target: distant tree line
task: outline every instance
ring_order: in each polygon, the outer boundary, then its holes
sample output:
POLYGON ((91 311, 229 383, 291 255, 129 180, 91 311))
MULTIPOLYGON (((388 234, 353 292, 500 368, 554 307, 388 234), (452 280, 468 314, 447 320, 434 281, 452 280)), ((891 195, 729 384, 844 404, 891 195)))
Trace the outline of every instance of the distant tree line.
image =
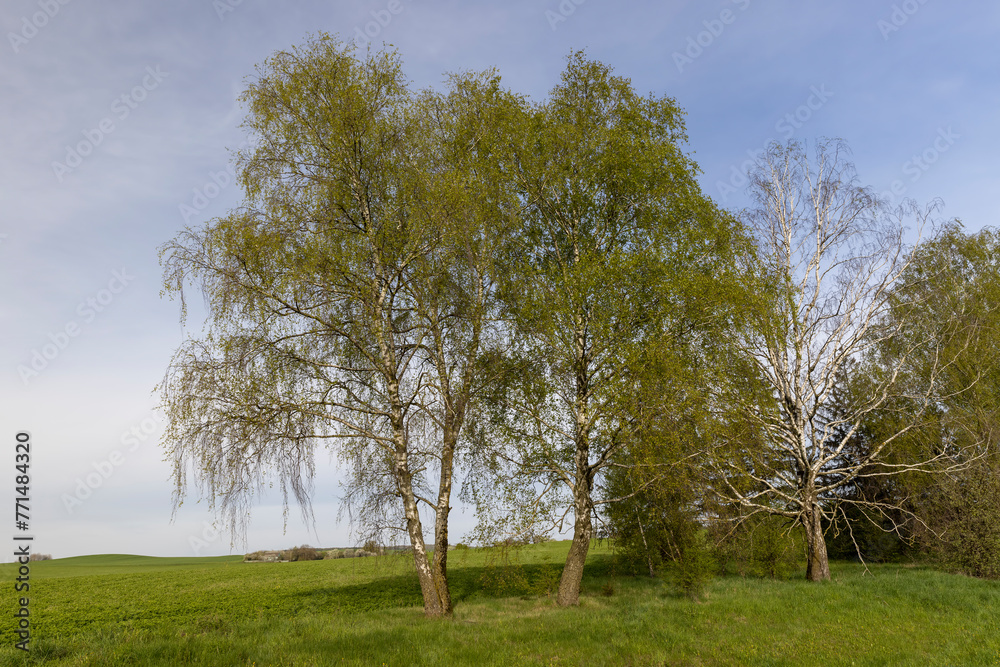
POLYGON ((159 388, 169 421, 162 440, 174 465, 177 504, 188 491, 189 478, 239 535, 255 496, 272 482, 309 517, 316 454, 329 445, 350 473, 343 511, 373 544, 408 541, 428 616, 452 613, 447 571, 449 523, 454 486, 478 511, 480 544, 527 542, 570 527, 572 542, 558 588, 559 605, 576 605, 591 539, 610 535, 627 562, 654 576, 672 562, 691 592, 713 567, 776 576, 804 557, 809 580, 829 579, 829 554, 876 560, 914 549, 972 574, 997 575, 996 334, 996 233, 965 234, 958 222, 936 224, 937 205, 892 207, 858 182, 844 146, 836 141, 770 146, 750 176, 751 208, 726 212, 699 190, 696 164, 686 152, 683 113, 671 97, 641 94, 606 65, 575 52, 548 98, 536 103, 504 88, 496 71, 450 74, 443 90, 411 90, 394 51, 357 52, 326 34, 265 61, 241 97, 250 142, 236 157, 244 204, 223 216, 184 231, 161 248, 166 293, 181 297, 193 285, 209 308, 205 331, 178 349, 159 388))

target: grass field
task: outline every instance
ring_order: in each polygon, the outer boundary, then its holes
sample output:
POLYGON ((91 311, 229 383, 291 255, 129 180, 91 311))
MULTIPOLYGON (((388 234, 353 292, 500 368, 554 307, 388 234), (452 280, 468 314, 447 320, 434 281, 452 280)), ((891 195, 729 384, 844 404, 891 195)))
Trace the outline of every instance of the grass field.
MULTIPOLYGON (((30 605, 33 638, 29 657, 13 648, 16 598, 12 583, 4 584, 0 604, 0 665, 196 665, 256 667, 290 665, 1000 665, 1000 584, 901 565, 872 567, 869 574, 855 564, 833 563, 833 581, 824 584, 729 577, 714 580, 704 602, 694 603, 679 596, 663 581, 617 575, 607 548, 596 546, 589 560, 580 608, 556 609, 554 591, 568 542, 526 547, 515 570, 493 567, 483 550, 456 550, 449 559, 456 610, 453 620, 423 619, 419 589, 409 559, 399 556, 292 563, 242 563, 240 557, 167 559, 117 555, 72 558, 32 563, 30 605)), ((13 582, 14 565, 0 565, 0 578, 13 582)))

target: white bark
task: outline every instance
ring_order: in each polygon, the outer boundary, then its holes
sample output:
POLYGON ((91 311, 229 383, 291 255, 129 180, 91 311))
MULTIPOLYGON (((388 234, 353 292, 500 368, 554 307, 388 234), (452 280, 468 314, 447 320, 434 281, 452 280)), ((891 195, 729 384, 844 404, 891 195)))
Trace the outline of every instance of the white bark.
MULTIPOLYGON (((838 415, 829 415, 833 389, 852 365, 897 336, 902 325, 887 318, 892 288, 913 260, 913 251, 904 241, 904 219, 913 218, 918 238, 935 208, 919 211, 912 206, 890 211, 871 191, 857 186, 852 168, 844 159, 844 148, 834 141, 818 145, 814 162, 796 145, 770 148, 750 180, 757 206, 746 217, 758 240, 758 270, 775 282, 780 295, 748 329, 738 344, 771 391, 773 403, 769 410, 747 401, 741 410, 765 435, 764 451, 747 452, 746 465, 730 462, 719 465, 723 481, 728 473, 748 474, 756 484, 753 491, 741 491, 725 481, 718 490, 725 501, 738 503, 752 511, 764 511, 795 519, 804 527, 809 547, 809 579, 829 579, 822 525, 830 516, 824 497, 862 475, 871 474, 893 443, 917 425, 930 400, 933 386, 901 387, 900 374, 910 357, 940 344, 932 339, 913 342, 838 415), (911 419, 879 442, 860 460, 846 461, 843 453, 868 415, 902 397, 918 411, 911 419)), ((893 467, 891 473, 929 469, 936 461, 931 460, 893 467)), ((937 358, 934 378, 948 362, 937 358)))

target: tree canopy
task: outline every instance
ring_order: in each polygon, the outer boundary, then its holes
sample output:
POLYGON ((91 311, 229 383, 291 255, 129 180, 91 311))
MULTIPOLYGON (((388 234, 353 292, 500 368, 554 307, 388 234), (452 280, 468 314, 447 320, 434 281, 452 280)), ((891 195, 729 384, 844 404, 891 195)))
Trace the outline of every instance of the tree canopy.
MULTIPOLYGON (((667 95, 640 95, 629 80, 582 52, 571 53, 558 84, 537 104, 504 88, 497 71, 451 73, 441 89, 412 90, 395 51, 366 52, 323 33, 262 63, 242 94, 248 143, 236 158, 244 202, 224 215, 183 231, 161 248, 165 292, 185 303, 191 286, 203 295, 209 315, 202 332, 178 348, 158 389, 169 421, 163 437, 181 504, 191 482, 240 536, 259 493, 272 484, 310 520, 316 455, 327 446, 348 470, 344 509, 366 541, 407 540, 428 616, 452 614, 448 577, 449 519, 456 484, 478 509, 480 540, 491 544, 572 528, 572 541, 558 589, 559 605, 578 603, 585 559, 598 527, 643 551, 651 575, 661 561, 706 549, 706 528, 714 521, 738 523, 761 512, 802 527, 810 581, 830 578, 825 533, 840 520, 849 528, 862 519, 894 531, 910 520, 934 532, 909 499, 929 492, 920 475, 951 475, 958 489, 973 483, 992 499, 991 466, 961 478, 977 461, 995 461, 997 288, 995 233, 965 236, 954 223, 916 247, 905 242, 906 224, 929 230, 938 207, 890 207, 858 182, 843 143, 820 140, 812 157, 800 144, 771 145, 749 180, 754 206, 737 214, 722 210, 700 190, 680 107, 667 95)), ((942 517, 957 508, 958 491, 933 497, 942 517)))

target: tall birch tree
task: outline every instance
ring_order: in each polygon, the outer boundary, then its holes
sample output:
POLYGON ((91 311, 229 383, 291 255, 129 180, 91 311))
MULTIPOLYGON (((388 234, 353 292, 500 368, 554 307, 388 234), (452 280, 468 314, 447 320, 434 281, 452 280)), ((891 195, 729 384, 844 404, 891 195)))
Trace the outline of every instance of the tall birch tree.
POLYGON ((417 96, 407 88, 396 53, 378 52, 356 59, 352 48, 322 34, 302 46, 273 55, 241 97, 249 112, 243 124, 254 141, 237 159, 245 204, 199 229, 188 229, 162 248, 166 292, 182 294, 191 282, 203 293, 209 312, 205 335, 188 340, 177 352, 160 387, 169 422, 163 440, 174 465, 177 503, 186 495, 189 475, 236 532, 244 529, 253 499, 269 482, 278 482, 288 504, 290 492, 308 515, 317 446, 329 442, 353 468, 349 500, 369 525, 401 530, 410 543, 427 615, 451 614, 446 568, 447 530, 456 443, 474 387, 469 361, 477 356, 489 307, 491 232, 482 226, 489 216, 476 150, 487 144, 501 92, 494 75, 453 77, 449 93, 417 96), (420 509, 434 515, 435 556, 429 560, 420 509), (437 492, 427 492, 437 474, 437 492))
POLYGON ((638 379, 675 322, 692 312, 708 313, 718 300, 711 292, 731 265, 733 247, 739 239, 738 225, 702 195, 695 179, 697 165, 679 148, 686 139, 681 111, 672 98, 637 95, 628 79, 614 75, 609 67, 575 52, 548 99, 527 111, 514 138, 514 153, 502 173, 517 197, 519 226, 505 246, 500 292, 512 352, 508 359, 513 372, 492 397, 487 442, 498 487, 477 496, 488 505, 501 498, 500 506, 517 506, 520 512, 487 515, 488 527, 524 533, 551 519, 559 529, 571 515, 572 541, 556 596, 560 605, 577 605, 585 561, 594 533, 595 511, 614 499, 601 492, 604 476, 624 446, 655 416, 655 409, 641 413, 638 379))
MULTIPOLYGON (((764 400, 731 393, 725 400, 736 406, 764 437, 763 445, 748 448, 736 442, 716 461, 719 496, 750 511, 784 516, 802 526, 808 549, 806 579, 818 581, 831 578, 824 532, 841 503, 865 501, 845 499, 837 492, 864 478, 940 469, 942 454, 900 461, 892 455, 908 435, 921 427, 942 394, 941 381, 972 334, 968 327, 952 327, 944 338, 936 331, 914 329, 904 318, 893 317, 893 288, 914 263, 914 249, 904 241, 909 222, 917 239, 930 222, 935 206, 920 210, 912 203, 892 210, 869 189, 859 186, 843 145, 836 141, 818 141, 812 159, 800 144, 772 145, 757 165, 749 186, 754 206, 744 215, 757 240, 759 263, 745 269, 766 276, 776 287, 777 298, 769 301, 736 341, 744 359, 770 391, 764 400), (895 410, 895 425, 861 450, 853 447, 867 419, 895 410), (918 383, 907 381, 907 369, 919 361, 925 372, 918 383), (749 485, 728 481, 750 479, 749 485)), ((922 307, 915 294, 911 314, 922 307)))

